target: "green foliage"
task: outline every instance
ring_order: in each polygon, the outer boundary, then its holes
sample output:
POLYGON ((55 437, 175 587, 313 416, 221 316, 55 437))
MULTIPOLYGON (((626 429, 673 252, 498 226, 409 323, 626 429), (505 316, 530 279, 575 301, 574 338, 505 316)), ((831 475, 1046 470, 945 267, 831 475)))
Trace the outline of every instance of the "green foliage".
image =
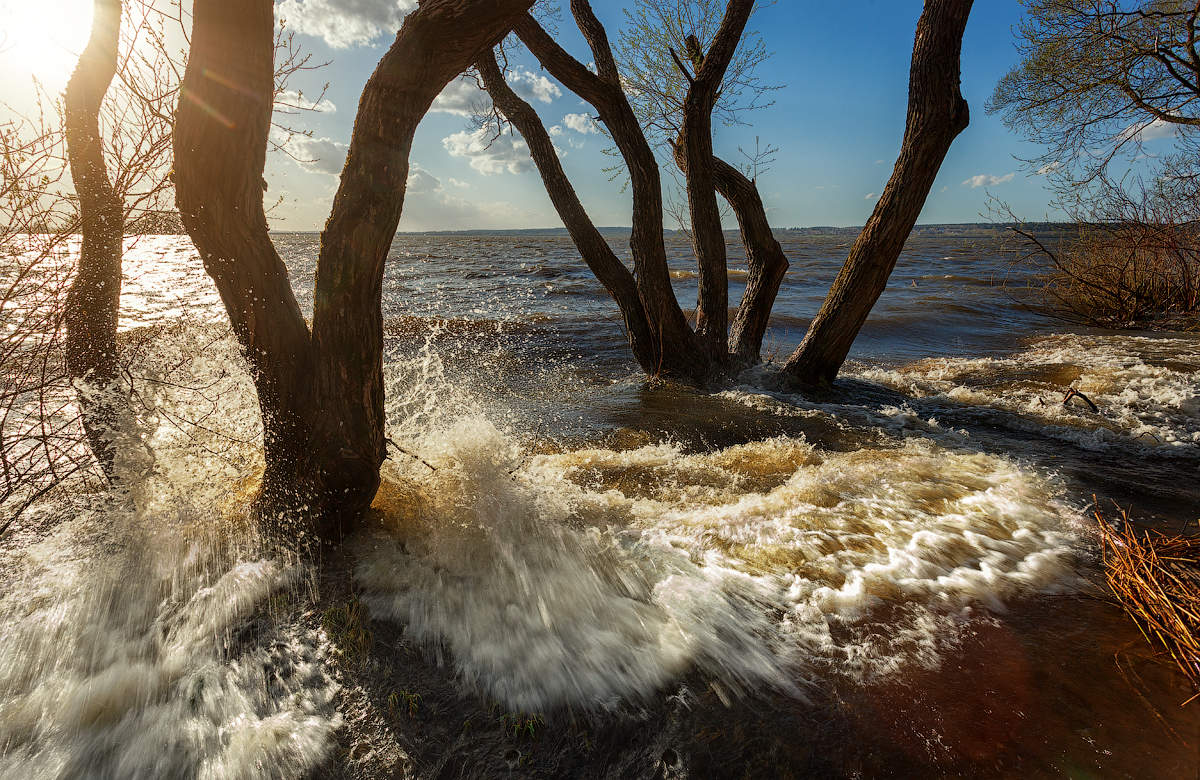
POLYGON ((545 726, 545 721, 542 715, 538 714, 516 713, 509 712, 504 714, 498 719, 505 734, 514 739, 526 738, 535 739, 539 729, 545 726))
POLYGON ((345 604, 329 607, 322 615, 322 627, 329 638, 347 659, 359 662, 365 660, 373 644, 373 634, 367 626, 369 619, 369 611, 355 596, 345 604))
POLYGON ((406 712, 410 719, 415 718, 418 713, 420 704, 421 695, 405 690, 390 693, 387 702, 389 711, 393 717, 399 717, 399 713, 406 712))

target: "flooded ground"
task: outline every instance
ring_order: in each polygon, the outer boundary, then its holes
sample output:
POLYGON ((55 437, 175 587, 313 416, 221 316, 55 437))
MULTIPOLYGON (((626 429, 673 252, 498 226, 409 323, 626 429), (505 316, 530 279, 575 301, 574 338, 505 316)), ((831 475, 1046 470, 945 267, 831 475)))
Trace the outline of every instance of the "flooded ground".
MULTIPOLYGON (((238 512, 258 468, 256 404, 212 286, 180 238, 144 238, 131 250, 122 326, 136 351, 146 401, 132 490, 120 495, 50 495, 6 537, 0 558, 0 777, 496 776, 876 776, 1193 777, 1200 771, 1200 704, 1179 707, 1191 692, 1102 593, 1089 511, 1093 495, 1133 508, 1141 523, 1177 531, 1200 518, 1200 335, 1108 332, 1065 327, 1021 305, 1026 278, 989 239, 914 237, 835 389, 817 396, 775 392, 763 367, 709 393, 644 382, 628 353, 615 309, 561 236, 398 236, 385 283, 389 433, 408 453, 387 462, 372 524, 321 566, 264 558, 238 512), (1070 387, 1097 406, 1062 399, 1070 387)), ((766 341, 780 359, 797 343, 845 254, 842 238, 790 235, 782 243, 792 262, 766 341)), ((276 237, 304 307, 310 306, 316 235, 276 237)), ((685 240, 670 243, 679 300, 695 299, 685 240)), ((744 275, 736 262, 729 278, 735 301, 744 275)))

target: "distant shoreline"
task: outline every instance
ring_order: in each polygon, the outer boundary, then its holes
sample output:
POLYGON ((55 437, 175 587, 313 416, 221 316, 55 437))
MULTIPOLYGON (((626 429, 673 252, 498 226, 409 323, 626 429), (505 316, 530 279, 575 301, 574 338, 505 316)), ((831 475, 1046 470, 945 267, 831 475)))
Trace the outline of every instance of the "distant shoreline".
MULTIPOLYGON (((1060 222, 995 223, 978 222, 974 223, 943 223, 917 224, 912 231, 912 235, 973 236, 994 236, 1019 225, 1024 229, 1038 231, 1059 231, 1075 229, 1076 223, 1060 222)), ((396 235, 434 236, 438 235, 457 236, 485 235, 542 236, 568 236, 567 230, 561 227, 553 228, 436 230, 428 231, 398 231, 396 235)), ((774 228, 776 234, 793 234, 823 236, 855 236, 862 230, 862 226, 814 226, 800 227, 774 228)), ((607 226, 598 228, 602 234, 627 235, 632 228, 619 226, 607 226)), ((680 230, 664 230, 668 234, 683 234, 680 230)), ((737 229, 727 229, 726 233, 737 233, 737 229)), ((278 231, 300 233, 317 231, 278 231)))

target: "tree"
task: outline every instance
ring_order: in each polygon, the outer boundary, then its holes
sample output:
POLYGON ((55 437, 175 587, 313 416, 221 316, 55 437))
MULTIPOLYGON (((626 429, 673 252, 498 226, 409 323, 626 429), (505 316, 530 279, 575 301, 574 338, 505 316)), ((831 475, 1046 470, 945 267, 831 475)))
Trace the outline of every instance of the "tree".
POLYGON ((1096 2, 1081 0, 1029 0, 1016 37, 1021 60, 998 84, 987 106, 1011 128, 1045 147, 1044 153, 1027 162, 1030 168, 1045 176, 1056 193, 1055 204, 1080 226, 1077 234, 1049 245, 1021 228, 1030 256, 1044 262, 1040 291, 1049 310, 1059 317, 1107 327, 1141 327, 1165 315, 1194 313, 1200 306, 1196 290, 1200 277, 1193 227, 1197 219, 1197 187, 1200 177, 1200 57, 1200 2, 1177 0, 1141 0, 1137 2, 1096 2), (1162 155, 1145 154, 1142 146, 1149 138, 1173 138, 1173 152, 1162 155))
POLYGON ((927 0, 917 26, 911 65, 907 117, 900 153, 892 174, 864 228, 852 246, 847 259, 802 342, 785 364, 784 371, 794 381, 809 385, 825 385, 833 382, 868 314, 883 291, 906 240, 914 226, 950 145, 969 123, 969 107, 959 92, 961 43, 972 0, 927 0))
POLYGON ((408 17, 362 92, 349 150, 330 216, 321 237, 311 332, 302 317, 282 263, 269 237, 263 205, 262 177, 270 127, 273 84, 273 0, 195 0, 190 54, 175 123, 175 185, 181 218, 219 292, 250 365, 263 416, 265 472, 254 510, 271 533, 298 542, 334 538, 360 517, 374 497, 385 452, 381 298, 384 262, 401 215, 408 171, 408 154, 417 125, 444 86, 496 43, 531 6, 533 0, 425 0, 408 17))
MULTIPOLYGON (((647 373, 700 384, 757 361, 768 317, 788 263, 773 236, 755 182, 712 154, 712 115, 729 111, 739 84, 746 85, 758 48, 738 59, 739 44, 754 6, 753 0, 728 0, 719 25, 661 25, 660 47, 671 33, 684 39, 665 43, 682 82, 625 50, 642 87, 625 78, 602 27, 587 0, 571 0, 570 10, 594 57, 594 71, 563 50, 532 16, 526 15, 514 28, 518 37, 551 74, 595 109, 623 160, 632 191, 632 273, 609 251, 577 199, 537 113, 507 88, 493 53, 476 63, 495 105, 524 137, 554 205, 584 259, 613 296, 625 320, 635 358, 647 373), (686 180, 691 229, 700 275, 695 331, 690 327, 674 295, 665 259, 660 171, 648 137, 665 139, 686 180), (727 314, 728 286, 724 238, 716 197, 718 192, 736 210, 751 267, 750 280, 733 324, 731 350, 727 314), (643 107, 640 117, 631 100, 643 107)), ((831 383, 886 282, 952 141, 968 122, 968 109, 958 90, 961 40, 971 5, 970 0, 929 0, 918 23, 911 70, 908 118, 901 154, 890 182, 804 341, 784 366, 785 378, 794 383, 808 385, 831 383)), ((640 12, 671 15, 666 1, 642 3, 640 12)))
POLYGON ((72 179, 79 199, 81 246, 76 275, 66 302, 66 359, 71 376, 81 388, 82 419, 92 450, 107 475, 112 478, 114 465, 113 430, 118 427, 116 401, 119 370, 116 337, 122 272, 121 265, 124 230, 124 205, 108 176, 99 124, 101 103, 117 72, 119 33, 122 13, 121 0, 95 0, 91 34, 65 91, 65 136, 72 179))
POLYGON ((1200 49, 1196 48, 1200 3, 1181 0, 1140 0, 1136 2, 1098 2, 1094 0, 1025 0, 1026 14, 1017 29, 1017 48, 1022 60, 998 83, 987 109, 1000 114, 1006 125, 1047 148, 1045 152, 1030 162, 1031 167, 1049 176, 1060 192, 1076 199, 1080 186, 1096 181, 1122 151, 1136 157, 1147 134, 1178 134, 1185 143, 1191 142, 1193 128, 1200 124, 1200 49))

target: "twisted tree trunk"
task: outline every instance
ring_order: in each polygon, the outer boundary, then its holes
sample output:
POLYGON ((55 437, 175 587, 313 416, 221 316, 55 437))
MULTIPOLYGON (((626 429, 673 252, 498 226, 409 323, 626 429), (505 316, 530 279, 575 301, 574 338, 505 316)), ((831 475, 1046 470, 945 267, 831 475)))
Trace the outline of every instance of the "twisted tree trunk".
POLYGON ((772 232, 756 183, 727 162, 715 157, 712 162, 714 183, 717 190, 733 209, 739 224, 742 241, 747 253, 748 269, 747 283, 731 329, 733 359, 737 367, 748 367, 759 362, 762 343, 776 297, 789 265, 787 258, 772 232))
POLYGON ((110 480, 114 475, 114 434, 120 424, 119 371, 116 338, 121 286, 124 221, 124 205, 108 179, 98 119, 103 98, 116 74, 122 0, 95 0, 92 30, 64 94, 65 132, 70 170, 79 199, 81 222, 81 246, 77 272, 68 294, 64 316, 66 328, 65 348, 68 369, 79 390, 82 418, 89 445, 110 480))
POLYGON ((446 84, 496 43, 530 7, 533 0, 426 0, 410 15, 363 90, 339 189, 320 244, 311 338, 269 235, 263 208, 263 172, 272 104, 273 0, 195 0, 191 51, 176 120, 176 191, 182 219, 216 284, 251 366, 263 416, 266 470, 255 510, 270 532, 300 543, 312 538, 335 540, 360 518, 374 497, 385 452, 381 300, 384 263, 401 216, 408 170, 408 155, 417 124, 446 84))
POLYGON ((883 290, 905 242, 916 221, 951 143, 969 123, 969 108, 959 91, 961 41, 973 0, 927 0, 917 27, 911 65, 907 122, 900 154, 892 175, 869 220, 852 247, 848 257, 804 339, 783 368, 786 376, 801 385, 827 385, 834 380, 858 333, 883 290))
POLYGON ((663 208, 660 175, 654 154, 624 93, 615 61, 605 31, 586 0, 571 0, 571 10, 595 58, 595 74, 562 49, 531 16, 526 16, 515 26, 515 32, 549 72, 569 89, 592 105, 611 134, 628 170, 633 194, 632 230, 630 244, 638 292, 656 350, 653 375, 667 376, 695 383, 704 382, 710 374, 712 362, 708 352, 702 348, 679 306, 670 280, 663 235, 663 208))

